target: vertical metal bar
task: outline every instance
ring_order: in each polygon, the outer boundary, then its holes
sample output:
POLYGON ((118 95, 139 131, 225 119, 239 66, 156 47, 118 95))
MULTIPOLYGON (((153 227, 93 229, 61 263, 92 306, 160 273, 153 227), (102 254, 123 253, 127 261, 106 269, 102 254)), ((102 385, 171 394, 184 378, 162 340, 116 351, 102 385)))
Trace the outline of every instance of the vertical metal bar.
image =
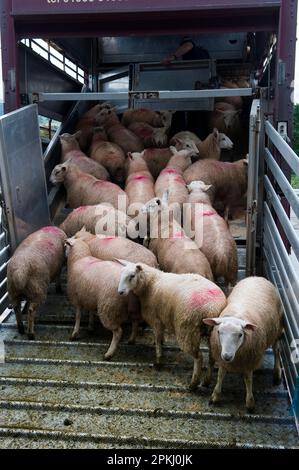
POLYGON ((17 48, 17 43, 15 31, 14 19, 10 13, 12 9, 12 0, 2 0, 0 4, 1 5, 0 24, 2 51, 2 59, 4 91, 4 109, 5 113, 11 112, 20 106, 19 80, 18 73, 17 48))
POLYGON ((246 276, 255 275, 256 265, 255 267, 256 259, 256 240, 257 218, 258 179, 259 161, 259 155, 260 145, 259 141, 260 129, 260 100, 254 100, 252 105, 250 117, 249 142, 248 176, 247 207, 247 232, 246 255, 246 276))

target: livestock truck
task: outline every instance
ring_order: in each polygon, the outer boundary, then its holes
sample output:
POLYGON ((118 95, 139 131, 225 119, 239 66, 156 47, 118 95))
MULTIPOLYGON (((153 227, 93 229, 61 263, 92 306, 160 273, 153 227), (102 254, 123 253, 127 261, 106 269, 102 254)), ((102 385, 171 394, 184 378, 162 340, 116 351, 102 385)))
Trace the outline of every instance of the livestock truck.
POLYGON ((299 278, 298 197, 290 183, 292 174, 299 176, 299 158, 292 149, 293 121, 293 86, 295 58, 297 0, 143 0, 1 0, 1 36, 5 115, 0 118, 1 197, 0 272, 0 328, 1 350, 0 381, 0 447, 73 448, 298 448, 299 364, 299 278), (231 374, 226 378, 222 407, 210 407, 208 401, 211 390, 200 389, 192 394, 187 388, 191 364, 169 337, 165 346, 165 362, 160 372, 153 367, 154 348, 150 331, 146 327, 135 346, 126 344, 124 339, 112 362, 101 360, 111 334, 99 326, 95 335, 89 336, 84 321, 79 342, 68 342, 75 315, 65 295, 57 295, 51 285, 47 301, 38 313, 36 341, 29 341, 18 334, 7 291, 6 265, 17 245, 30 233, 43 226, 62 221, 69 211, 64 205, 64 191, 51 185, 49 175, 60 158, 59 134, 74 131, 77 120, 94 102, 111 101, 119 114, 129 108, 174 109, 173 132, 197 125, 196 132, 205 134, 207 118, 216 102, 230 96, 242 96, 244 105, 240 119, 246 135, 241 144, 237 141, 230 159, 242 158, 248 152, 248 184, 246 217, 230 222, 238 246, 239 262, 239 279, 256 274, 265 276, 277 287, 283 304, 285 329, 281 342, 281 359, 283 367, 283 385, 272 387, 273 352, 267 350, 261 368, 254 374, 255 414, 247 414, 244 408, 244 387, 241 377, 231 374), (164 66, 161 60, 175 51, 181 38, 187 34, 209 52, 210 59, 186 61, 180 59, 164 66), (246 78, 250 87, 233 89, 220 88, 219 76, 223 80, 246 78))

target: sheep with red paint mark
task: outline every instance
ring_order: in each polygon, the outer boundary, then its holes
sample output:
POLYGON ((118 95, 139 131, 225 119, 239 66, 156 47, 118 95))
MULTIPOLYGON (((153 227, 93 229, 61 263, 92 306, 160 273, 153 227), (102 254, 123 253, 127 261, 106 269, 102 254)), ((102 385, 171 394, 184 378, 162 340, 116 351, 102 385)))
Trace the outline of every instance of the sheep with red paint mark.
POLYGON ((8 295, 15 312, 18 330, 22 335, 24 332, 24 326, 22 321, 21 302, 25 299, 27 302, 26 309, 28 317, 28 339, 33 340, 35 336, 34 329, 34 320, 35 314, 40 305, 46 300, 47 292, 50 282, 56 280, 56 287, 57 291, 61 291, 60 282, 60 273, 64 260, 64 241, 67 235, 60 229, 53 226, 48 226, 37 231, 28 236, 17 248, 8 263, 7 270, 7 275, 8 295))
POLYGON ((122 124, 127 127, 136 122, 146 123, 156 128, 163 127, 170 128, 171 126, 173 111, 164 110, 160 111, 155 111, 148 109, 142 108, 137 109, 128 109, 123 115, 122 120, 122 124))
POLYGON ((166 167, 160 174, 155 183, 155 195, 161 199, 165 191, 168 191, 168 195, 169 205, 176 203, 182 206, 187 201, 188 195, 188 191, 183 175, 184 171, 191 165, 191 159, 192 151, 188 150, 182 150, 178 151, 175 147, 169 147, 173 154, 166 167))
POLYGON ((200 249, 205 255, 209 262, 215 279, 224 278, 228 290, 236 284, 238 272, 238 259, 236 242, 231 234, 227 223, 213 208, 209 191, 213 189, 211 185, 207 185, 201 181, 194 181, 187 186, 190 192, 187 203, 189 204, 187 207, 191 221, 190 228, 192 232, 191 236, 200 249))
POLYGON ((171 211, 168 204, 168 192, 165 192, 162 199, 156 198, 153 199, 143 207, 142 212, 146 214, 149 224, 147 235, 145 242, 150 250, 155 254, 158 260, 160 268, 166 272, 170 272, 179 274, 188 273, 198 274, 208 279, 213 280, 213 276, 210 265, 204 253, 198 247, 196 243, 187 236, 181 225, 177 222, 176 217, 179 218, 181 214, 175 214, 172 207, 171 211))
POLYGON ((93 131, 93 135, 89 153, 92 160, 104 166, 111 176, 112 181, 117 184, 122 185, 124 181, 125 177, 125 154, 123 150, 120 146, 113 142, 109 142, 106 133, 102 127, 96 127, 93 131))
POLYGON ((104 203, 108 203, 112 205, 116 208, 121 208, 126 211, 128 203, 126 193, 115 184, 104 180, 99 180, 92 176, 81 171, 73 162, 69 160, 66 162, 56 166, 51 173, 50 180, 53 184, 63 183, 67 193, 67 203, 70 208, 77 208, 84 205, 90 205, 104 203))
MULTIPOLYGON (((200 350, 201 337, 208 332, 204 329, 203 319, 218 316, 226 305, 226 298, 221 289, 212 282, 199 275, 193 274, 181 274, 165 273, 141 263, 136 264, 123 262, 125 266, 121 274, 118 290, 120 295, 125 296, 132 292, 139 298, 141 307, 141 317, 152 327, 155 336, 156 352, 156 366, 161 367, 162 351, 162 344, 164 331, 174 334, 181 350, 193 357, 194 362, 193 373, 190 388, 195 389, 200 382, 202 371, 202 354, 200 350)), ((211 377, 211 370, 210 365, 204 383, 209 384, 211 377)))
POLYGON ((122 324, 128 320, 132 321, 133 326, 131 336, 128 342, 133 343, 136 337, 140 315, 139 314, 139 300, 132 294, 127 298, 122 298, 118 295, 117 288, 120 280, 121 272, 121 268, 118 263, 111 261, 105 261, 91 256, 91 252, 87 243, 80 239, 68 239, 66 243, 67 263, 68 269, 67 288, 69 300, 76 309, 76 322, 71 336, 71 340, 77 339, 79 334, 81 315, 81 310, 85 309, 91 312, 96 312, 103 326, 112 332, 113 336, 110 346, 104 356, 104 360, 108 360, 114 355, 122 335, 122 324))
POLYGON ((80 168, 80 170, 86 173, 90 174, 99 179, 106 180, 110 180, 110 176, 108 172, 103 165, 93 160, 83 153, 80 148, 77 138, 81 131, 73 135, 67 133, 60 135, 61 149, 61 162, 63 163, 70 160, 80 168))
POLYGON ((126 237, 127 229, 130 219, 125 212, 115 209, 112 205, 104 204, 100 204, 96 205, 88 205, 79 207, 71 212, 61 224, 60 228, 66 233, 68 237, 72 237, 84 227, 93 234, 102 234, 110 236, 126 237))

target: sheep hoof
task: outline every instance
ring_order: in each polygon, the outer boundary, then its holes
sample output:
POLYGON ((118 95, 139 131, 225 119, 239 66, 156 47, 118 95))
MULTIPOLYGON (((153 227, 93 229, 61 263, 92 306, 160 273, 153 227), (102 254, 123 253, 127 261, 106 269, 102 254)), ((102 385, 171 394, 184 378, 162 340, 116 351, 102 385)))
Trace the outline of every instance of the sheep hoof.
POLYGON ((112 357, 112 355, 105 354, 103 358, 104 361, 110 361, 112 357))
POLYGON ((79 337, 79 335, 77 334, 72 335, 70 337, 70 341, 76 341, 79 337))
POLYGON ((210 386, 211 382, 211 380, 207 378, 206 378, 200 383, 200 387, 206 387, 206 388, 210 386))
POLYGON ((18 328, 18 332, 22 335, 26 332, 25 331, 24 325, 20 325, 18 328))
POLYGON ((209 405, 218 405, 220 402, 220 400, 217 396, 217 398, 213 396, 211 396, 209 400, 209 405))
POLYGON ((190 383, 188 388, 189 390, 189 391, 193 392, 197 390, 198 386, 198 385, 197 383, 193 384, 195 383, 190 383))
POLYGON ((254 413, 255 408, 254 404, 253 406, 246 406, 247 411, 249 414, 254 413))
POLYGON ((32 341, 33 340, 35 339, 35 335, 32 333, 28 333, 28 340, 32 341))

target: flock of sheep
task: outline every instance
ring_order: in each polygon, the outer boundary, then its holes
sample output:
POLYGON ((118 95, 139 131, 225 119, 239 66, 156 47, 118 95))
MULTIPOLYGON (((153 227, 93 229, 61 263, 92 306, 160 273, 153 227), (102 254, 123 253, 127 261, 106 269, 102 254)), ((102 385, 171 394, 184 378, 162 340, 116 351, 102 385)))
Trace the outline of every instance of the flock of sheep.
POLYGON ((266 348, 273 347, 275 357, 274 380, 278 384, 281 379, 278 340, 282 332, 282 310, 278 293, 270 282, 260 277, 250 277, 237 283, 238 265, 237 248, 227 222, 234 204, 242 200, 247 190, 247 159, 242 159, 232 163, 220 161, 221 149, 231 149, 233 144, 228 134, 234 135, 240 97, 217 104, 210 120, 211 132, 203 142, 193 132, 183 131, 169 137, 172 115, 169 111, 156 112, 143 109, 130 109, 124 113, 121 121, 110 103, 97 104, 79 120, 75 135, 61 134, 61 163, 54 168, 50 178, 53 184, 64 183, 68 206, 73 210, 59 227, 45 227, 30 235, 21 243, 8 263, 8 291, 15 313, 19 332, 24 333, 20 303, 26 299, 28 338, 34 340, 34 318, 36 310, 46 299, 49 283, 55 280, 57 289, 61 289, 59 275, 67 256, 67 288, 69 300, 76 310, 76 318, 71 340, 78 339, 82 309, 89 311, 89 328, 93 328, 94 313, 113 335, 111 343, 105 355, 106 361, 113 356, 122 337, 122 325, 126 320, 132 322, 131 344, 136 340, 141 319, 151 326, 155 336, 156 366, 161 366, 164 331, 174 334, 180 349, 193 356, 194 364, 190 388, 210 384, 214 362, 219 363, 218 378, 211 399, 214 404, 220 400, 222 383, 226 371, 243 373, 246 389, 246 408, 253 411, 252 372, 260 366, 266 348), (203 362, 200 344, 202 336, 209 336, 210 352, 206 375, 202 377, 203 362), (225 280, 225 292, 214 283, 221 278, 225 280))

